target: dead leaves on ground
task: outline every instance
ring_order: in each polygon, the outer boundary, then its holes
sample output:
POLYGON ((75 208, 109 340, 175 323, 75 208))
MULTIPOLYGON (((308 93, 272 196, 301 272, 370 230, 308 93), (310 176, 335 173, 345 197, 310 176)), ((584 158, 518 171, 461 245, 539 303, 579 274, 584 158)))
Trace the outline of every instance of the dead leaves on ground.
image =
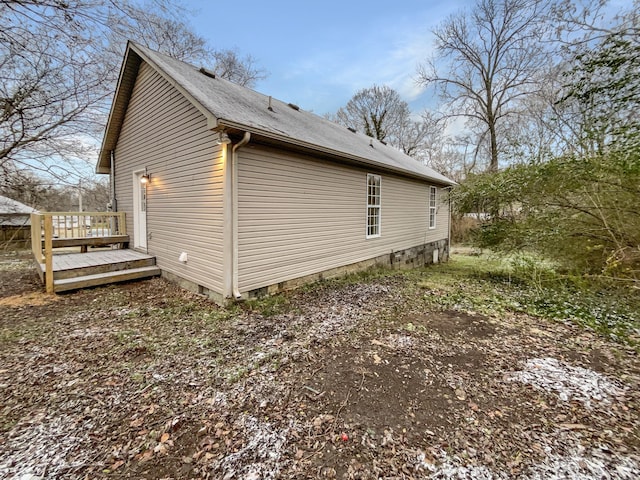
POLYGON ((110 288, 108 297, 95 290, 66 296, 65 305, 34 303, 34 310, 50 327, 46 335, 10 338, 1 354, 0 387, 7 402, 3 411, 1 472, 10 478, 30 469, 40 475, 45 467, 34 459, 10 463, 36 441, 55 442, 58 430, 29 436, 29 418, 64 419, 56 424, 72 442, 62 445, 69 451, 89 452, 70 467, 73 457, 61 448, 46 466, 48 475, 81 478, 107 474, 117 477, 230 478, 426 478, 453 478, 465 469, 477 475, 527 476, 532 468, 596 468, 599 464, 636 468, 624 459, 638 454, 640 370, 637 359, 593 334, 523 316, 490 319, 469 313, 428 311, 401 277, 389 277, 359 284, 325 285, 289 294, 287 311, 265 317, 254 311, 240 310, 232 315, 218 315, 214 306, 157 280, 110 288), (556 358, 558 372, 577 372, 561 365, 588 368, 627 387, 625 396, 613 396, 606 406, 595 397, 591 410, 569 396, 564 402, 553 388, 545 389, 507 378, 526 367, 527 359, 556 358), (606 445, 611 453, 575 449, 582 445, 606 445), (563 452, 574 452, 575 465, 563 452))

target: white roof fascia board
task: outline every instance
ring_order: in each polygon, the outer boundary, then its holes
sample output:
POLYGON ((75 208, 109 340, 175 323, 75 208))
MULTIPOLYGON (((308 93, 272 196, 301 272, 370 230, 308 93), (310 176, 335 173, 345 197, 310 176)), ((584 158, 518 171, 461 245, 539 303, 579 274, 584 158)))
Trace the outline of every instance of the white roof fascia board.
POLYGON ((101 174, 109 174, 111 169, 109 164, 105 167, 101 165, 101 161, 106 148, 106 144, 110 138, 109 135, 110 128, 112 124, 114 114, 117 104, 117 100, 121 94, 121 89, 125 71, 128 62, 130 51, 130 42, 128 42, 125 54, 121 65, 116 88, 111 105, 100 148, 98 161, 96 167, 96 173, 101 174))

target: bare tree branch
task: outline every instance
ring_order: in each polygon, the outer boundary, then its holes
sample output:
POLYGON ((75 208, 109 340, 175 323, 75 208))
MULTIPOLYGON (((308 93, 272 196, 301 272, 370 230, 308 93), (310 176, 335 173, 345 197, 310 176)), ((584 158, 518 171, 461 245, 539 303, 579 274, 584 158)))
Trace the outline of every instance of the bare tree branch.
POLYGON ((533 93, 539 88, 534 80, 536 71, 541 68, 548 57, 542 42, 547 28, 541 14, 549 7, 544 0, 479 0, 472 10, 451 16, 435 29, 437 56, 418 70, 418 81, 424 85, 435 85, 439 90, 443 100, 450 102, 450 108, 460 116, 476 119, 486 126, 490 145, 490 170, 497 170, 499 157, 499 129, 507 118, 519 115, 520 111, 518 100, 533 93), (474 112, 469 112, 472 105, 474 112))
POLYGON ((72 182, 76 177, 76 165, 80 162, 93 163, 109 110, 109 101, 114 91, 126 41, 130 39, 185 61, 206 65, 221 72, 221 76, 248 86, 265 77, 265 72, 256 66, 255 60, 251 56, 241 57, 236 51, 216 51, 185 22, 188 12, 171 0, 150 0, 144 4, 137 0, 0 0, 0 135, 0 168, 4 171, 19 168, 40 172, 62 179, 73 175, 72 182))

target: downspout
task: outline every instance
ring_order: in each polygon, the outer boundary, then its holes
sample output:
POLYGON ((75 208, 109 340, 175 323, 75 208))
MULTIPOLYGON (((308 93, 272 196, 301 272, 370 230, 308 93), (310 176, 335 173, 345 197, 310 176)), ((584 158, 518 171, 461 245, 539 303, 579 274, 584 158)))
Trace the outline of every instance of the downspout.
MULTIPOLYGON (((115 155, 114 150, 110 150, 110 194, 111 212, 117 212, 116 196, 115 175, 115 155)), ((116 217, 111 217, 111 223, 110 227, 112 232, 120 232, 124 229, 122 225, 116 225, 117 220, 116 217)))
POLYGON ((451 188, 449 189, 448 208, 448 243, 447 259, 448 261, 451 257, 451 239, 452 227, 451 206, 451 188))
POLYGON ((443 188, 449 191, 448 200, 448 235, 447 256, 447 260, 449 260, 451 256, 451 242, 452 224, 452 220, 451 215, 452 211, 451 204, 451 192, 454 186, 450 186, 443 188))
POLYGON ((112 149, 110 152, 110 187, 111 207, 111 211, 115 212, 117 211, 116 198, 115 174, 115 155, 112 149))
POLYGON ((233 145, 231 158, 232 168, 232 293, 234 298, 238 300, 242 298, 238 285, 238 157, 237 150, 249 143, 251 136, 250 132, 245 132, 243 138, 237 144, 233 145))

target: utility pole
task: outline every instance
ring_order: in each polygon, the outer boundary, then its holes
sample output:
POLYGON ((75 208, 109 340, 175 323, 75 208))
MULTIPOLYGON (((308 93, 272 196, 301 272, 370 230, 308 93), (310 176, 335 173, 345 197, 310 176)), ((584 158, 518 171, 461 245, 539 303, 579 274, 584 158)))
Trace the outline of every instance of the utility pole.
POLYGON ((78 211, 81 212, 83 211, 82 194, 82 180, 79 180, 78 185, 78 211))

